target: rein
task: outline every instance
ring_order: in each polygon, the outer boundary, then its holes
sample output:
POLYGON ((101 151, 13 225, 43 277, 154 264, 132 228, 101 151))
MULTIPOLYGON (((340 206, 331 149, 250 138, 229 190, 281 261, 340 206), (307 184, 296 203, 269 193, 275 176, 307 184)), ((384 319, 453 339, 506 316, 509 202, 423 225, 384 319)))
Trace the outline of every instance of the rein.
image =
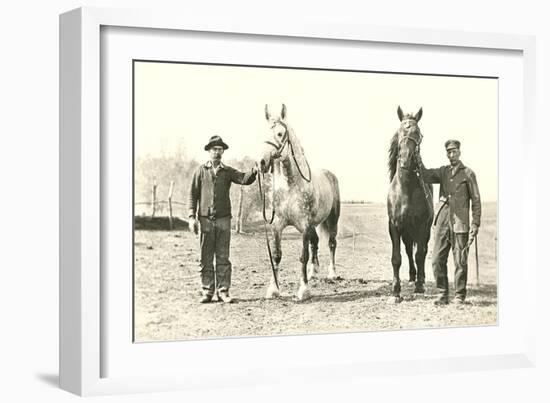
MULTIPOLYGON (((266 208, 265 193, 262 192, 261 178, 265 175, 262 173, 258 175, 258 181, 260 196, 263 202, 262 212, 264 223, 264 229, 266 242, 270 263, 272 270, 273 276, 277 289, 279 289, 279 285, 273 260, 273 257, 268 234, 267 224, 272 224, 274 220, 275 214, 275 210, 272 206, 272 212, 270 221, 266 218, 266 208)), ((274 181, 275 175, 273 175, 273 181, 272 186, 273 192, 272 203, 274 203, 274 181)), ((272 171, 273 173, 273 166, 272 171)))
POLYGON ((293 159, 300 175, 307 183, 311 182, 311 170, 308 162, 304 155, 304 157, 308 170, 308 174, 309 178, 306 178, 302 172, 298 163, 297 162, 296 157, 294 152, 294 148, 292 142, 289 141, 291 152, 293 159))
MULTIPOLYGON (((265 176, 262 172, 258 177, 258 181, 260 196, 262 200, 262 213, 264 221, 264 223, 272 224, 274 220, 275 213, 274 202, 274 190, 275 186, 274 185, 275 175, 272 175, 273 179, 272 188, 272 195, 273 193, 272 202, 272 208, 271 219, 269 220, 267 219, 266 214, 266 196, 264 192, 262 191, 261 178, 265 176)), ((272 174, 273 172, 273 166, 272 168, 272 174)))

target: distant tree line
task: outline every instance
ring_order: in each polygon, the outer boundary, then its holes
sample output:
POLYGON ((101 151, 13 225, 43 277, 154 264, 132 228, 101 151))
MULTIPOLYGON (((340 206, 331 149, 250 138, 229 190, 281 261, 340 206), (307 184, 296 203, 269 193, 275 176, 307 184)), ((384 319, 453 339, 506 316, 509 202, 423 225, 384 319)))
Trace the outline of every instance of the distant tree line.
MULTIPOLYGON (((156 184, 156 197, 159 202, 156 206, 156 215, 167 215, 167 208, 166 201, 170 186, 170 182, 174 180, 174 187, 172 199, 176 204, 174 204, 174 215, 183 218, 187 218, 188 210, 187 204, 190 185, 195 171, 202 163, 181 153, 175 153, 170 155, 137 157, 135 161, 134 198, 136 215, 150 215, 152 211, 151 205, 153 184, 156 184)), ((243 186, 242 195, 242 223, 244 227, 249 220, 259 220, 262 206, 257 183, 250 186, 243 186)), ((248 156, 241 159, 232 159, 222 161, 226 164, 242 171, 249 171, 254 164, 254 160, 248 156)), ((231 198, 233 215, 236 220, 241 194, 241 186, 233 184, 231 188, 231 198)))
POLYGON ((372 202, 365 200, 341 200, 342 204, 367 204, 372 203, 372 202))

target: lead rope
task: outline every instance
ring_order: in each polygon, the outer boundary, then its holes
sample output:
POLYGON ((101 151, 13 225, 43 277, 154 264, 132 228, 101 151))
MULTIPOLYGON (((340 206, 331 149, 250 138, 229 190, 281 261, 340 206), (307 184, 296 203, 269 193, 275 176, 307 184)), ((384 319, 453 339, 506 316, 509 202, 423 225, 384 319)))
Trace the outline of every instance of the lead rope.
MULTIPOLYGON (((276 287, 279 289, 279 285, 273 260, 272 252, 269 240, 268 231, 267 227, 268 221, 266 217, 266 212, 265 193, 262 192, 261 179, 263 174, 258 170, 259 174, 258 176, 258 180, 260 196, 263 201, 263 211, 262 211, 264 222, 264 227, 266 243, 271 267, 276 287)), ((274 222, 275 211, 274 207, 272 207, 272 215, 269 221, 270 226, 274 222)), ((273 197, 274 195, 274 180, 275 176, 273 173, 272 187, 273 197)), ((272 199, 272 205, 274 200, 274 196, 272 199)))
POLYGON ((273 176, 272 185, 272 190, 273 194, 272 203, 272 210, 271 219, 269 220, 267 219, 266 214, 266 201, 265 192, 262 191, 261 179, 264 175, 257 167, 258 171, 258 180, 260 196, 262 200, 262 213, 265 224, 266 223, 272 224, 274 220, 275 213, 274 204, 274 180, 273 167, 272 170, 272 178, 273 176))

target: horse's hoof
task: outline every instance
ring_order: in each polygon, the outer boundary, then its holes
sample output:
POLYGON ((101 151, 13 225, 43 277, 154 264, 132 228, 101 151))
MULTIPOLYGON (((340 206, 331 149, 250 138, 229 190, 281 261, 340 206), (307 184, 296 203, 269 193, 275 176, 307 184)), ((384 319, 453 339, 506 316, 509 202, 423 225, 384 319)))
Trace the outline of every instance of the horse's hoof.
POLYGON ((270 299, 280 297, 280 291, 274 284, 269 286, 266 292, 266 299, 270 299))
POLYGON ((425 293, 425 289, 424 285, 417 285, 419 284, 415 285, 415 289, 414 292, 418 294, 423 294, 425 293))
POLYGON ((387 300, 388 304, 397 304, 402 302, 403 300, 404 299, 400 296, 392 296, 387 300))
POLYGON ((303 301, 307 300, 311 298, 311 293, 309 289, 306 285, 301 285, 298 291, 297 296, 297 300, 299 301, 303 301))
POLYGON ((338 277, 333 267, 329 267, 327 277, 327 279, 331 280, 335 280, 339 278, 338 277))
POLYGON ((312 265, 308 271, 308 279, 312 279, 317 277, 318 276, 319 266, 317 265, 312 265))

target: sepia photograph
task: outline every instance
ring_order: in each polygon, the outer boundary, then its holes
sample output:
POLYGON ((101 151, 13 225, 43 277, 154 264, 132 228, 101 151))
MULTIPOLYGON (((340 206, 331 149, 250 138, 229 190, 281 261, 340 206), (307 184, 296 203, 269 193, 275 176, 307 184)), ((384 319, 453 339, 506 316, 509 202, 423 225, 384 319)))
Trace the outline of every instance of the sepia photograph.
POLYGON ((479 326, 498 325, 498 140, 499 82, 497 77, 430 75, 387 72, 133 60, 133 342, 188 340, 479 326))

